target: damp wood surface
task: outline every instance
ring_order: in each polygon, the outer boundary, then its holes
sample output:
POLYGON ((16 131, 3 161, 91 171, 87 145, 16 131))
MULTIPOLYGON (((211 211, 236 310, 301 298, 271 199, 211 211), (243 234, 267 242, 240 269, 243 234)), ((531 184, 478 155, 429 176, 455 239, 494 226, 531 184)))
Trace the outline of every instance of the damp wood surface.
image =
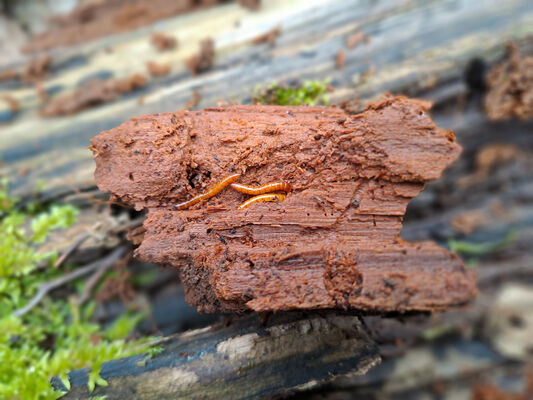
POLYGON ((430 242, 409 243, 400 239, 401 222, 409 200, 420 192, 426 182, 437 179, 445 168, 459 156, 460 148, 452 132, 438 128, 427 114, 429 102, 389 96, 368 105, 363 113, 351 116, 339 109, 323 107, 235 106, 137 117, 111 130, 102 132, 90 141, 96 164, 95 177, 100 190, 112 193, 112 200, 126 203, 137 209, 148 208, 142 242, 136 253, 142 260, 169 265, 178 269, 185 288, 187 301, 203 312, 252 310, 257 311, 336 308, 385 311, 432 310, 466 302, 475 295, 475 275, 466 269, 458 257, 430 242), (293 187, 283 202, 255 204, 244 210, 236 208, 246 197, 230 189, 187 209, 175 209, 175 205, 203 192, 228 175, 238 173, 243 184, 261 185, 280 180, 293 187))
MULTIPOLYGON (((521 371, 523 365, 494 353, 491 341, 501 334, 483 330, 484 322, 492 315, 499 292, 511 282, 531 288, 533 259, 531 252, 533 217, 533 126, 531 121, 489 121, 467 78, 472 60, 478 58, 484 67, 473 75, 478 78, 504 55, 508 40, 522 40, 531 34, 531 8, 527 1, 499 1, 387 2, 325 2, 313 9, 311 3, 281 2, 272 1, 256 16, 231 4, 162 21, 155 26, 48 53, 52 54, 50 71, 43 79, 43 85, 52 98, 75 90, 92 77, 124 79, 139 71, 131 59, 143 61, 172 62, 168 77, 149 80, 144 88, 68 117, 41 118, 39 111, 44 104, 33 87, 13 78, 0 83, 0 93, 11 95, 20 107, 16 114, 0 99, 0 150, 2 163, 0 173, 11 180, 15 193, 27 201, 73 202, 82 208, 84 228, 69 235, 55 234, 53 248, 69 248, 74 235, 82 235, 101 220, 101 210, 95 212, 95 200, 105 203, 106 197, 96 189, 93 176, 94 164, 87 143, 99 131, 110 129, 135 116, 148 113, 173 112, 201 94, 197 109, 216 105, 218 101, 247 102, 256 84, 267 85, 276 80, 331 78, 337 90, 330 94, 331 102, 361 96, 362 104, 385 91, 405 93, 438 101, 431 114, 438 125, 454 131, 463 149, 461 157, 409 204, 401 236, 408 240, 433 240, 443 247, 453 240, 476 244, 498 243, 510 233, 517 233, 513 242, 478 255, 461 254, 478 273, 481 296, 470 306, 428 316, 364 317, 369 326, 381 325, 378 335, 373 330, 370 336, 381 343, 382 365, 371 369, 367 379, 341 379, 325 388, 331 396, 353 396, 413 394, 432 397, 438 392, 446 399, 457 399, 459 385, 465 398, 470 398, 472 384, 481 381, 514 383, 504 375, 514 367, 521 371), (207 29, 199 21, 207 16, 215 38, 216 56, 212 69, 194 77, 189 76, 182 61, 196 50, 207 29), (180 53, 162 53, 161 60, 149 42, 153 31, 162 31, 178 38, 180 53), (504 143, 513 146, 516 157, 494 160, 477 168, 476 158, 504 143), (247 40, 261 35, 279 25, 281 29, 275 48, 267 44, 248 47, 247 40), (370 41, 349 49, 344 46, 346 38, 358 32, 370 35, 370 41), (438 343, 420 336, 426 329, 453 333, 438 343), (240 26, 238 36, 219 34, 241 17, 252 21, 240 26), (336 70, 335 57, 340 49, 347 53, 344 70, 336 70), (278 5, 287 4, 286 19, 271 19, 278 5), (304 27, 310 20, 321 33, 313 37, 304 27), (419 359, 439 361, 420 365, 419 359), (363 73, 375 65, 374 74, 363 73), (473 343, 460 339, 474 336, 473 343), (372 325, 368 317, 381 321, 372 325), (254 61, 248 69, 244 61, 254 61)), ((183 304, 183 290, 170 270, 162 270, 156 293, 151 293, 154 318, 165 333, 209 322, 183 304)), ((92 237, 83 243, 89 250, 69 258, 81 264, 103 255, 108 242, 95 242, 92 237)), ((10 63, 1 72, 20 70, 35 56, 27 56, 13 65, 9 57, 0 61, 10 63)), ((303 392, 302 399, 324 399, 324 393, 303 392)), ((117 307, 106 318, 115 318, 123 308, 117 307)), ((518 343, 504 334, 502 342, 518 343)), ((78 379, 72 387, 83 386, 84 378, 78 379)), ((280 393, 274 387, 269 395, 280 393)), ((508 306, 511 312, 520 305, 508 306)), ((513 328, 527 332, 522 326, 513 328)), ((184 356, 174 353, 176 360, 184 356)))
MULTIPOLYGON (((464 92, 464 69, 475 57, 491 64, 503 55, 507 41, 524 39, 531 31, 532 12, 527 1, 496 2, 487 0, 482 7, 468 1, 454 2, 448 1, 414 2, 410 1, 365 3, 356 1, 336 2, 324 0, 317 2, 265 1, 258 12, 253 12, 234 3, 228 3, 170 18, 131 32, 114 35, 89 42, 46 52, 50 57, 50 68, 39 81, 50 99, 43 100, 35 86, 15 79, 0 82, 0 93, 6 93, 18 103, 19 111, 13 114, 8 103, 0 102, 2 175, 19 176, 13 182, 14 194, 30 196, 40 182, 46 182, 44 191, 49 196, 60 196, 76 188, 95 186, 92 175, 93 165, 87 143, 96 132, 111 128, 132 117, 146 113, 171 112, 184 107, 193 97, 193 90, 202 95, 198 108, 215 105, 220 101, 246 103, 257 86, 297 79, 329 79, 336 89, 330 96, 332 102, 359 97, 365 102, 387 91, 415 93, 435 88, 428 96, 436 99, 464 92), (102 104, 71 115, 46 118, 41 115, 41 109, 60 96, 73 93, 91 79, 124 80, 135 74, 143 74, 147 79, 146 86, 102 104), (213 68, 193 77, 185 66, 185 59, 196 53, 208 30, 216 43, 213 68), (162 32, 180 41, 176 50, 160 53, 150 42, 153 32, 162 32), (171 65, 171 72, 165 77, 150 77, 146 68, 148 61, 171 65), (275 44, 253 44, 253 39, 280 26, 280 32, 275 44), (359 31, 370 38, 349 49, 345 47, 346 39, 359 31), (345 68, 338 70, 334 61, 340 48, 346 52, 345 68)), ((28 55, 16 64, 1 67, 6 70, 24 70, 25 64, 39 56, 28 55)))
MULTIPOLYGON (((91 394, 87 388, 87 370, 79 370, 69 374, 71 389, 64 399, 89 399, 99 395, 105 395, 107 399, 195 399, 200 397, 206 399, 247 399, 268 398, 275 394, 284 395, 312 388, 341 375, 361 375, 380 362, 376 344, 366 335, 358 317, 329 312, 311 314, 293 313, 274 315, 263 325, 258 315, 253 315, 237 318, 227 324, 216 324, 211 327, 168 337, 160 344, 163 351, 151 358, 141 355, 111 362, 104 364, 100 375, 109 382, 107 387, 98 387, 91 394)), ((58 389, 65 390, 59 378, 51 382, 58 389)))

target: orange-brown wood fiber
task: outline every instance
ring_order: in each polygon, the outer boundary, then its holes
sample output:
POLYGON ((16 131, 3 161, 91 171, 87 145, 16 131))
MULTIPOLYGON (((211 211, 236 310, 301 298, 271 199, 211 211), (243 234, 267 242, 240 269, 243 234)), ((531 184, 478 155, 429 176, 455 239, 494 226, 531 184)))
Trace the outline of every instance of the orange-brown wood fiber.
POLYGON ((387 97, 368 106, 363 113, 351 117, 339 109, 324 107, 236 106, 140 116, 93 138, 92 143, 97 168, 95 176, 100 189, 112 193, 112 198, 129 204, 138 209, 148 208, 144 239, 135 254, 141 259, 178 268, 186 291, 187 300, 204 312, 225 311, 336 308, 381 311, 433 310, 467 302, 475 295, 475 276, 457 256, 431 242, 409 243, 398 238, 408 201, 423 189, 425 182, 439 178, 444 169, 458 157, 460 149, 452 132, 439 129, 427 113, 429 103, 400 97, 387 97), (236 183, 256 187, 283 181, 288 185, 271 191, 286 194, 284 201, 255 202, 242 209, 237 208, 251 196, 228 187, 210 198, 179 211, 175 206, 208 191, 220 180, 232 174, 241 174, 236 183))

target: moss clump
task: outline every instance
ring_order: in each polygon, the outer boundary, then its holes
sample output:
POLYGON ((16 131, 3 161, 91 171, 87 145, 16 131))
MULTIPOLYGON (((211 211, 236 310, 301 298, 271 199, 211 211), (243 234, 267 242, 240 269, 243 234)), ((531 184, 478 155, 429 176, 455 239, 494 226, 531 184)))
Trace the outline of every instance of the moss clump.
POLYGON ((493 242, 488 242, 476 243, 452 239, 448 240, 448 246, 452 252, 458 253, 464 256, 483 256, 491 254, 497 251, 501 250, 510 245, 514 242, 517 236, 517 231, 511 230, 500 240, 493 242))
POLYGON ((329 81, 306 81, 302 83, 297 83, 289 85, 279 85, 276 83, 271 84, 267 89, 257 89, 253 98, 254 104, 283 105, 289 105, 293 106, 302 105, 329 105, 329 101, 326 94, 330 87, 329 81))
POLYGON ((74 369, 89 366, 91 370, 88 384, 91 391, 96 384, 107 385, 99 375, 100 366, 103 362, 143 351, 142 341, 126 342, 125 338, 142 317, 138 314, 126 314, 117 319, 111 327, 106 329, 90 320, 96 304, 92 303, 80 308, 73 302, 57 298, 47 297, 22 317, 15 316, 15 311, 25 306, 36 293, 40 285, 64 273, 61 268, 55 269, 50 265, 56 257, 55 253, 39 253, 36 248, 38 244, 43 242, 52 230, 65 228, 74 223, 78 211, 70 205, 54 206, 44 209, 37 207, 20 210, 16 208, 16 200, 8 196, 6 181, 0 182, 0 398, 10 400, 56 399, 63 394, 53 390, 49 383, 52 376, 60 376, 65 386, 69 387, 67 372, 74 369))

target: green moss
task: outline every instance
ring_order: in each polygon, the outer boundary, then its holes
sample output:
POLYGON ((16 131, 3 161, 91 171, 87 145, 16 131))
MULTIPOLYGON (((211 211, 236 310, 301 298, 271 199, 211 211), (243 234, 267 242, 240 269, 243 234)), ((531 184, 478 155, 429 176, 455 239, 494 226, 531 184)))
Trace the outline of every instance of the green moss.
POLYGON ((442 325, 426 329, 422 332, 421 333, 421 338, 427 341, 432 341, 451 333, 455 331, 455 327, 453 325, 449 324, 444 324, 442 325))
POLYGON ((489 254, 502 249, 508 246, 513 243, 517 235, 517 231, 509 231, 502 239, 495 242, 491 242, 475 243, 451 239, 447 242, 450 249, 454 252, 467 256, 481 256, 489 254))
POLYGON ((259 104, 282 105, 289 105, 293 106, 300 105, 328 105, 329 101, 326 94, 329 87, 329 79, 322 81, 306 81, 301 84, 291 85, 279 85, 276 83, 271 84, 267 89, 257 89, 254 98, 254 102, 259 104))
POLYGON ((66 228, 75 222, 77 210, 69 205, 48 207, 31 207, 21 210, 16 207, 17 201, 8 195, 6 181, 2 181, 0 187, 0 398, 10 400, 29 399, 56 399, 63 393, 53 391, 49 381, 54 376, 59 376, 68 389, 67 373, 72 370, 88 366, 92 369, 89 376, 89 389, 107 383, 99 376, 100 366, 106 361, 144 351, 142 344, 147 341, 126 341, 126 337, 142 317, 138 314, 126 314, 117 319, 111 327, 106 329, 91 321, 94 302, 80 308, 74 302, 48 296, 28 313, 20 317, 14 315, 15 310, 24 307, 36 293, 41 284, 62 274, 61 269, 55 269, 50 265, 57 255, 53 252, 41 254, 36 249, 38 244, 44 242, 52 230, 66 228))

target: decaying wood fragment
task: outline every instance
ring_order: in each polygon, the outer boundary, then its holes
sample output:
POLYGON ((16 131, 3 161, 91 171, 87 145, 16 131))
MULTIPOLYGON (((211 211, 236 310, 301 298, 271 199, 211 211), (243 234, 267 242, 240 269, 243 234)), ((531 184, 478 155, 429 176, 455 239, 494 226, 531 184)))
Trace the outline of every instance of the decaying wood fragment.
POLYGON ((188 57, 185 61, 187 67, 194 76, 209 69, 213 65, 215 54, 215 45, 213 39, 208 38, 200 41, 200 48, 198 52, 188 57))
MULTIPOLYGON (((69 374, 71 390, 63 399, 89 399, 99 395, 106 395, 108 399, 174 399, 192 398, 215 399, 223 398, 234 399, 267 398, 276 395, 308 389, 339 376, 364 374, 372 367, 380 362, 377 348, 364 331, 358 318, 330 311, 317 313, 283 313, 272 316, 265 326, 260 326, 259 315, 249 315, 238 319, 227 326, 223 324, 166 338, 162 346, 163 352, 151 358, 141 355, 104 363, 100 374, 108 383, 108 387, 98 387, 91 394, 87 388, 87 369, 76 371, 69 374)), ((66 390, 60 380, 56 378, 51 382, 57 390, 66 390)))
MULTIPOLYGON (((71 115, 83 109, 99 104, 112 101, 123 94, 142 87, 146 84, 146 76, 136 73, 122 80, 112 79, 104 80, 97 78, 91 80, 82 85, 75 91, 58 96, 47 103, 41 110, 41 115, 45 117, 51 117, 61 115, 71 115)), ((149 71, 154 74, 152 70, 149 71)))
POLYGON ((24 47, 24 51, 31 53, 61 46, 70 46, 116 33, 129 31, 152 23, 156 21, 198 9, 205 8, 216 4, 217 0, 202 0, 198 1, 190 0, 171 1, 167 0, 152 0, 148 3, 142 0, 115 0, 113 1, 100 1, 84 2, 67 14, 54 16, 49 23, 48 29, 37 35, 24 47))
POLYGON ((156 32, 151 35, 150 39, 150 43, 160 52, 169 50, 173 50, 177 46, 178 42, 176 38, 172 36, 169 36, 161 32, 156 32))
POLYGON ((393 311, 438 309, 468 301, 475 295, 475 277, 455 255, 431 242, 408 243, 398 237, 408 201, 423 189, 425 182, 438 178, 443 170, 459 155, 460 149, 452 132, 439 129, 427 114, 429 103, 400 97, 388 97, 368 106, 362 114, 351 116, 339 109, 320 107, 240 106, 141 116, 92 138, 92 146, 97 166, 95 177, 101 190, 111 192, 114 199, 129 203, 137 209, 148 208, 144 238, 136 253, 141 259, 178 267, 185 288, 187 300, 203 312, 253 310, 258 311, 329 308, 393 311), (228 188, 208 201, 182 211, 172 207, 204 191, 222 178, 233 173, 241 173, 240 184, 263 184, 280 180, 290 183, 293 189, 282 203, 260 203, 243 210, 236 207, 248 197, 228 188))
POLYGON ((515 43, 508 46, 508 52, 507 59, 493 68, 487 78, 487 82, 489 90, 485 98, 485 107, 488 117, 493 120, 499 120, 513 117, 523 119, 533 118, 533 54, 519 51, 518 47, 515 43))

